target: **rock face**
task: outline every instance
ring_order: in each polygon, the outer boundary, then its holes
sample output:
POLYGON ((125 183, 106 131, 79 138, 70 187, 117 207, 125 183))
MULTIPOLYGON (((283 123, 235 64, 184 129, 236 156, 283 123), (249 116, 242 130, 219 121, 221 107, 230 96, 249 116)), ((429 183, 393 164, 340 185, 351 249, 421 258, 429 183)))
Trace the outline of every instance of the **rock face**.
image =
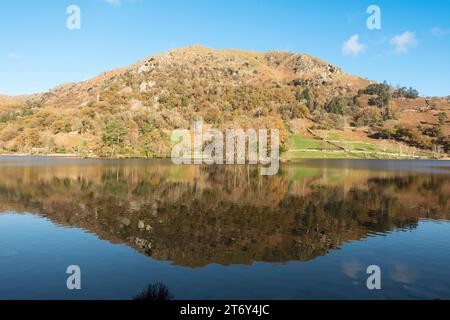
MULTIPOLYGON (((139 62, 132 67, 133 73, 148 79, 160 77, 159 73, 175 71, 180 72, 178 80, 185 83, 195 80, 207 80, 224 84, 241 85, 266 85, 275 84, 281 86, 286 86, 294 83, 302 83, 319 87, 325 83, 330 86, 341 86, 338 81, 347 78, 341 69, 318 59, 308 55, 283 52, 272 52, 264 53, 230 50, 214 50, 199 46, 193 46, 154 56, 139 62)), ((141 83, 141 91, 145 91, 149 87, 154 87, 155 83, 151 80, 141 83)), ((348 84, 352 84, 352 80, 347 79, 348 84)))
POLYGON ((145 92, 147 89, 152 88, 156 85, 156 83, 152 81, 145 81, 141 83, 139 87, 140 91, 141 92, 145 92))

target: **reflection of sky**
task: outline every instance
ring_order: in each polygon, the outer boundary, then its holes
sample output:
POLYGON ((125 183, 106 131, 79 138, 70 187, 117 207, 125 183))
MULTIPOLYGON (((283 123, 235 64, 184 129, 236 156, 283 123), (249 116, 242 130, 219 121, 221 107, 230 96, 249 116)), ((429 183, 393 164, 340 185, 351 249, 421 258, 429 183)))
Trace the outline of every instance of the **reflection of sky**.
POLYGON ((333 250, 327 255, 308 262, 294 262, 283 264, 256 263, 251 266, 220 266, 215 264, 195 269, 175 266, 168 262, 153 260, 122 244, 111 244, 81 230, 55 226, 46 219, 30 215, 2 214, 0 220, 0 298, 62 298, 66 299, 115 298, 127 299, 138 293, 149 284, 160 281, 167 285, 177 299, 209 298, 226 299, 236 298, 269 299, 274 298, 297 299, 344 298, 369 299, 390 298, 450 298, 450 280, 447 273, 450 268, 450 222, 422 221, 416 230, 392 232, 386 235, 374 235, 362 240, 344 244, 340 250, 333 250), (78 292, 65 289, 67 265, 78 264, 82 270, 82 291, 78 292), (380 265, 382 272, 382 291, 369 291, 366 287, 366 267, 373 264, 380 265))
POLYGON ((362 264, 356 261, 344 261, 342 265, 342 272, 346 275, 351 279, 355 280, 360 279, 360 273, 363 272, 364 268, 363 268, 362 264))
POLYGON ((390 277, 393 281, 405 284, 413 284, 415 281, 417 276, 415 270, 407 265, 395 263, 393 269, 390 274, 390 277))

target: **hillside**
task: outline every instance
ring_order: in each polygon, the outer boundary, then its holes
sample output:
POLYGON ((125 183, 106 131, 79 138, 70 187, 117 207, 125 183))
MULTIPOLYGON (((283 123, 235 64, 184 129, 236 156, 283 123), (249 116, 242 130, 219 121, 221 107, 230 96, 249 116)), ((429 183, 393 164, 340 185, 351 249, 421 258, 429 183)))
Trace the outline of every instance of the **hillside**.
POLYGON ((280 52, 263 53, 233 50, 215 50, 199 46, 193 46, 153 56, 126 67, 110 71, 84 82, 61 85, 47 92, 26 97, 14 97, 0 96, 0 153, 73 154, 92 157, 164 157, 170 154, 170 134, 173 129, 191 127, 195 119, 202 118, 208 125, 223 129, 233 127, 249 128, 276 127, 281 130, 284 157, 290 159, 319 156, 336 157, 393 157, 402 156, 443 157, 449 149, 449 130, 450 100, 443 98, 421 98, 407 91, 396 89, 347 74, 337 67, 308 55, 280 52))

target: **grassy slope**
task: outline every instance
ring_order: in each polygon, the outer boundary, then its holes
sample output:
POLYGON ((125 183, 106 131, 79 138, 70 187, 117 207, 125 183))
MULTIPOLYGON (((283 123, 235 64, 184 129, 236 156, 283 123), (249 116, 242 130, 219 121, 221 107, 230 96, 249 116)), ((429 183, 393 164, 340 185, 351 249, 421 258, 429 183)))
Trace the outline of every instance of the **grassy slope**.
POLYGON ((431 158, 432 154, 426 154, 422 153, 418 154, 417 150, 413 149, 401 144, 392 142, 381 141, 373 139, 362 139, 356 134, 351 134, 347 132, 324 131, 324 132, 317 133, 327 141, 318 140, 307 134, 302 133, 292 134, 289 143, 289 149, 285 155, 285 159, 290 160, 310 158, 350 159, 398 159, 422 157, 431 158), (344 148, 344 150, 338 147, 344 148))

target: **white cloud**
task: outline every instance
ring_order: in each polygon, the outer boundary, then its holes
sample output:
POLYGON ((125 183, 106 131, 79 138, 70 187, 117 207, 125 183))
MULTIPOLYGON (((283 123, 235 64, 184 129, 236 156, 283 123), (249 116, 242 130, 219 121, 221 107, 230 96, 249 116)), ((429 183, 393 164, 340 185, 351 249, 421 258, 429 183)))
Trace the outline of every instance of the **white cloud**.
POLYGON ((110 5, 119 7, 120 6, 124 3, 126 2, 131 4, 139 2, 141 0, 104 0, 106 3, 110 5))
POLYGON ((21 55, 15 52, 10 52, 7 54, 7 58, 13 60, 15 60, 21 58, 21 55))
POLYGON ((395 52, 399 54, 403 54, 408 52, 410 48, 417 46, 418 42, 418 41, 414 32, 406 31, 403 33, 395 36, 391 39, 391 43, 395 48, 395 52))
POLYGON ((121 4, 121 0, 105 0, 105 2, 111 5, 118 6, 121 4))
POLYGON ((450 34, 450 29, 443 29, 439 27, 433 27, 431 30, 432 35, 436 37, 440 37, 445 36, 450 34))
POLYGON ((349 55, 356 56, 358 55, 367 49, 367 46, 359 42, 359 34, 358 36, 357 34, 352 36, 345 42, 344 43, 342 47, 342 51, 344 55, 349 55))

